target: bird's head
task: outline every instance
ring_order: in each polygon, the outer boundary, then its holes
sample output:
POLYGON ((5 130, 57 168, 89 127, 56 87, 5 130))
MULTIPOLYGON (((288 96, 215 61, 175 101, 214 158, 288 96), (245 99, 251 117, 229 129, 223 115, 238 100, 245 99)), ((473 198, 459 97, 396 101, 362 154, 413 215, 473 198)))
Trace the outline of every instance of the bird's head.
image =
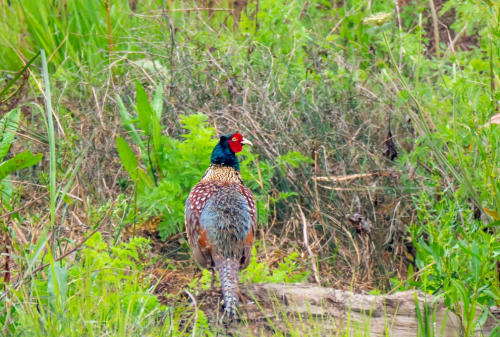
POLYGON ((233 167, 237 170, 239 170, 239 163, 236 154, 237 153, 242 151, 243 145, 248 145, 252 146, 251 142, 243 137, 240 133, 234 133, 236 134, 222 135, 219 142, 215 147, 212 153, 211 158, 211 163, 221 165, 233 167))

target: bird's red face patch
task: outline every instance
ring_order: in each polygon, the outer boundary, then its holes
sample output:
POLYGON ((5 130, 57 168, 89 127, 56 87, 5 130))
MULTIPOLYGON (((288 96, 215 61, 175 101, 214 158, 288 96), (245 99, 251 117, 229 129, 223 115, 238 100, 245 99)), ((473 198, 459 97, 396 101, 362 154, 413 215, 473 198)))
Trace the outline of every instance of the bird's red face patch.
POLYGON ((228 141, 230 147, 233 152, 237 153, 242 151, 242 146, 241 141, 243 141, 243 138, 241 134, 237 133, 236 133, 229 138, 228 141))

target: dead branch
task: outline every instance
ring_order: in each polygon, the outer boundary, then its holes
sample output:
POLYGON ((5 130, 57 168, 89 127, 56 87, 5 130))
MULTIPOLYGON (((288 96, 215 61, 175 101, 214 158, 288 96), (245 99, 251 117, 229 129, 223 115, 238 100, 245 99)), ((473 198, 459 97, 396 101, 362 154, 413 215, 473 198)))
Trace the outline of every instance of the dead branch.
MULTIPOLYGON (((312 331, 322 331, 324 335, 336 334, 341 329, 349 329, 350 335, 355 335, 356 331, 364 333, 369 330, 369 336, 384 336, 389 335, 395 337, 416 337, 418 333, 418 322, 414 291, 401 292, 390 295, 379 295, 357 294, 347 291, 325 288, 312 284, 247 284, 240 286, 242 294, 253 301, 247 301, 246 305, 239 303, 239 320, 226 327, 225 333, 230 336, 246 336, 252 334, 271 336, 277 331, 285 335, 292 332, 307 336, 312 331), (242 315, 243 309, 248 310, 249 316, 242 315)), ((420 311, 425 313, 425 306, 434 314, 435 331, 440 331, 444 321, 443 337, 453 337, 457 335, 460 324, 458 318, 444 304, 443 299, 417 291, 417 298, 420 311)), ((211 326, 216 327, 218 310, 217 304, 220 300, 221 293, 208 290, 197 295, 197 301, 206 315, 211 326)), ((489 307, 491 314, 481 328, 482 336, 489 336, 500 318, 500 309, 496 307, 489 307)), ((477 318, 483 312, 479 306, 476 311, 477 318)))

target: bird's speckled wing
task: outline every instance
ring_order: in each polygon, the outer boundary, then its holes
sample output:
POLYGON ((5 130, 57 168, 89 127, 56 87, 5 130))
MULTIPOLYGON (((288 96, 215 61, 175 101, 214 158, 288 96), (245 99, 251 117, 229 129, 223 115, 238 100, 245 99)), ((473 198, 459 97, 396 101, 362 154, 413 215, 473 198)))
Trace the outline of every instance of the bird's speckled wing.
POLYGON ((242 269, 246 268, 250 262, 252 247, 255 237, 257 218, 253 193, 241 183, 218 183, 205 181, 200 183, 193 188, 187 201, 185 213, 189 242, 193 249, 196 261, 203 267, 207 268, 214 267, 216 259, 231 258, 238 260, 242 269))
POLYGON ((255 240, 255 236, 257 228, 257 214, 255 206, 255 201, 253 193, 246 187, 242 183, 239 188, 241 193, 245 198, 248 204, 249 210, 251 217, 251 231, 247 237, 244 246, 244 254, 240 261, 240 268, 243 269, 247 268, 250 262, 252 253, 252 247, 255 240))
POLYGON ((212 251, 210 243, 207 238, 207 234, 200 225, 200 216, 207 202, 215 190, 215 184, 200 182, 192 189, 186 202, 185 211, 185 221, 189 243, 193 250, 196 261, 204 268, 210 268, 214 267, 212 256, 212 251))

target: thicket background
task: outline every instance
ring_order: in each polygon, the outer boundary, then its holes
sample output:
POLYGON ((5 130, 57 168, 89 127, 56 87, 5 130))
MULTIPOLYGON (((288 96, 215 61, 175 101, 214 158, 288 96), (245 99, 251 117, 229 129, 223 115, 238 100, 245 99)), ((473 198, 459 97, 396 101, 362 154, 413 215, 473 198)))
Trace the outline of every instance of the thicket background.
MULTIPOLYGON (((249 269, 241 273, 242 282, 318 282, 323 286, 376 293, 415 289, 444 297, 447 304, 462 318, 462 335, 469 335, 489 315, 486 309, 478 321, 468 310, 478 305, 495 305, 500 299, 498 280, 500 186, 498 181, 499 129, 499 3, 463 1, 259 0, 249 1, 57 0, 53 1, 5 0, 0 1, 0 102, 3 161, 0 165, 2 197, 0 215, 1 228, 0 321, 3 335, 86 334, 154 334, 187 332, 194 319, 191 310, 157 303, 185 288, 196 292, 209 285, 209 275, 195 265, 184 234, 183 205, 191 187, 203 176, 218 135, 238 131, 255 144, 241 155, 243 177, 258 199, 259 219, 255 256, 249 269), (12 166, 11 159, 27 150, 44 157, 34 165, 12 166)), ((197 315, 198 332, 207 323, 197 315)))

